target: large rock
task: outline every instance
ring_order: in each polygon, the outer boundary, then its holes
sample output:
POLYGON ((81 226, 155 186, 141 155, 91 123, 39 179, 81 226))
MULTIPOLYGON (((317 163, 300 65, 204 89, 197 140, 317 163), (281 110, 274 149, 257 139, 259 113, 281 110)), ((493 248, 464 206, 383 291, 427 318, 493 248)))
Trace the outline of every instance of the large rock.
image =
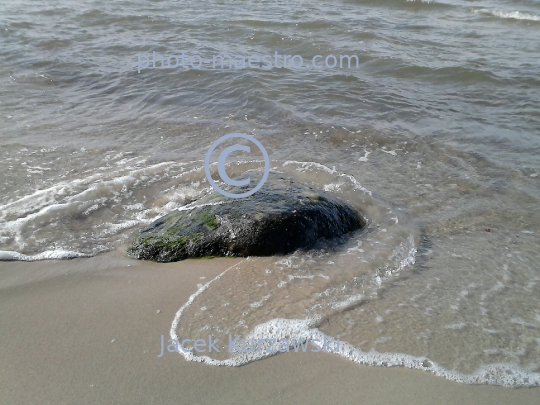
POLYGON ((136 236, 128 250, 128 254, 134 258, 166 262, 182 260, 191 257, 218 256, 263 256, 288 253, 301 248, 311 248, 319 238, 334 238, 366 226, 366 219, 348 204, 326 193, 293 182, 287 179, 274 177, 271 175, 263 187, 249 198, 233 199, 214 192, 204 197, 183 210, 177 210, 155 221, 136 236))

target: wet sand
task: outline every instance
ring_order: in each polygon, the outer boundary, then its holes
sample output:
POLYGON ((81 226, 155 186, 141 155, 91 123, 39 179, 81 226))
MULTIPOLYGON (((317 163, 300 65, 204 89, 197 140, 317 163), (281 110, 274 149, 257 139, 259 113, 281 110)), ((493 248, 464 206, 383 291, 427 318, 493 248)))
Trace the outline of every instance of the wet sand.
POLYGON ((488 386, 470 386, 448 381, 425 372, 398 368, 383 368, 358 365, 328 353, 296 353, 282 354, 238 368, 215 367, 185 361, 179 354, 167 353, 159 359, 161 334, 167 338, 174 314, 197 289, 197 284, 208 281, 235 263, 238 259, 209 259, 160 264, 136 261, 127 258, 119 251, 88 259, 26 263, 22 262, 0 262, 0 404, 196 404, 410 404, 538 404, 540 389, 516 389, 488 386))

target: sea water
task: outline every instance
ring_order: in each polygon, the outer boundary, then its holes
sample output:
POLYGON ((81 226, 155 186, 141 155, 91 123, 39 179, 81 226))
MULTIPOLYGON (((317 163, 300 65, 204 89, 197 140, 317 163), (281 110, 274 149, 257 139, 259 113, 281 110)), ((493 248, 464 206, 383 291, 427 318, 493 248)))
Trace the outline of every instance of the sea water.
MULTIPOLYGON (((171 210, 193 208, 199 198, 212 190, 204 174, 203 159, 212 142, 231 131, 249 134, 261 142, 270 155, 271 171, 333 194, 351 203, 369 219, 369 227, 337 241, 322 241, 313 249, 275 257, 249 257, 199 288, 171 321, 171 338, 240 335, 247 339, 315 340, 322 335, 341 339, 339 353, 330 354, 364 364, 422 369, 455 381, 513 386, 540 386, 540 185, 540 2, 532 0, 430 1, 247 1, 119 2, 62 0, 54 2, 16 1, 0 4, 0 260, 42 260, 90 256, 124 248, 132 236, 143 227, 171 210), (168 68, 167 58, 183 53, 212 60, 213 55, 300 55, 306 63, 319 54, 323 65, 329 55, 356 55, 359 65, 314 68, 190 65, 168 68), (157 54, 157 67, 137 68, 140 54, 153 58, 157 54)), ((181 352, 188 360, 235 366, 267 357, 268 353, 232 353, 227 351, 211 355, 181 352)), ((259 158, 240 155, 228 167, 230 177, 260 166, 259 158)))

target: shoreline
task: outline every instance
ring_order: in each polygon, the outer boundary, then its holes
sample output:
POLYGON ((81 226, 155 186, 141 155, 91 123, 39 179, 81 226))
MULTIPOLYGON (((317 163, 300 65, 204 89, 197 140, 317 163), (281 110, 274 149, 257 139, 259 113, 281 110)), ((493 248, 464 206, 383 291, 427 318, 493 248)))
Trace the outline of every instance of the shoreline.
POLYGON ((3 313, 0 330, 3 364, 0 380, 0 403, 13 404, 41 403, 47 404, 105 403, 118 404, 269 403, 305 404, 313 403, 356 404, 360 403, 479 404, 537 403, 539 388, 522 388, 518 389, 484 385, 467 385, 449 381, 426 372, 396 367, 391 368, 360 365, 328 353, 283 353, 239 367, 216 367, 189 361, 174 353, 158 358, 160 335, 167 335, 176 312, 197 289, 197 285, 215 277, 228 267, 242 260, 230 258, 200 259, 166 264, 137 261, 124 256, 120 248, 109 253, 86 259, 33 262, 0 262, 0 307, 3 313))

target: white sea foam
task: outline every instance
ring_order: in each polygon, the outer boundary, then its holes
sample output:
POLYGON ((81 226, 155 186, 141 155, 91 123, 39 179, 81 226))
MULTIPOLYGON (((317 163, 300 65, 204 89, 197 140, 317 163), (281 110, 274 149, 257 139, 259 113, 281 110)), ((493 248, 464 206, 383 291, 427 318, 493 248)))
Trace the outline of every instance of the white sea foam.
MULTIPOLYGON (((500 385, 510 387, 534 387, 540 385, 540 373, 529 371, 511 364, 493 364, 481 366, 474 374, 466 374, 448 370, 427 358, 398 353, 380 353, 375 351, 365 352, 345 341, 340 341, 339 350, 334 353, 351 361, 361 364, 376 366, 393 367, 397 366, 426 371, 449 380, 467 384, 479 384, 500 385)), ((277 318, 258 325, 249 333, 242 337, 247 340, 270 339, 283 340, 322 341, 326 338, 335 339, 334 337, 327 336, 317 328, 312 326, 320 320, 316 318, 296 319, 285 319, 277 318)), ((265 350, 260 350, 249 353, 243 352, 232 352, 230 358, 223 360, 214 359, 208 356, 198 356, 189 351, 183 351, 180 347, 179 352, 186 360, 200 362, 216 366, 239 366, 274 355, 275 354, 265 350)), ((178 341, 177 329, 183 312, 192 304, 196 297, 202 293, 214 282, 219 279, 226 273, 238 265, 233 265, 209 282, 199 288, 177 312, 172 323, 170 331, 171 339, 178 341)))
POLYGON ((350 181, 351 181, 355 188, 368 194, 371 196, 372 192, 364 187, 352 176, 345 173, 340 173, 333 167, 332 169, 322 164, 314 162, 287 161, 283 163, 283 166, 294 165, 299 165, 296 170, 299 172, 304 172, 308 170, 318 169, 323 171, 329 174, 336 175, 340 177, 344 177, 350 181))
POLYGON ((393 151, 386 150, 386 147, 382 147, 381 151, 385 153, 389 154, 393 156, 397 156, 397 151, 399 150, 403 150, 401 149, 396 149, 393 151))
POLYGON ((30 195, 4 205, 0 206, 0 220, 4 220, 8 215, 16 215, 18 219, 8 222, 7 226, 16 226, 30 221, 39 217, 46 217, 54 211, 65 210, 83 212, 91 207, 95 202, 103 198, 112 199, 125 187, 130 187, 139 181, 146 180, 146 176, 151 175, 158 169, 163 169, 177 163, 171 162, 163 162, 155 165, 132 171, 127 175, 106 179, 104 174, 100 173, 92 175, 82 179, 77 179, 70 182, 62 182, 43 190, 39 190, 30 195))
POLYGON ((359 158, 358 160, 361 162, 366 162, 368 161, 368 157, 370 153, 371 155, 371 151, 364 150, 366 151, 364 151, 364 156, 359 158))
POLYGON ((508 19, 526 20, 535 21, 540 21, 540 16, 526 13, 522 13, 518 11, 491 10, 489 9, 478 9, 472 11, 478 13, 489 14, 498 17, 508 19))
POLYGON ((12 251, 0 251, 0 261, 31 261, 52 260, 73 259, 75 258, 88 257, 92 256, 87 254, 72 251, 60 250, 53 250, 51 251, 47 251, 34 255, 27 255, 12 251))
MULTIPOLYGON (((79 251, 88 256, 109 250, 128 235, 128 230, 139 225, 145 225, 175 209, 180 208, 188 201, 199 196, 201 192, 198 182, 189 177, 182 184, 182 179, 171 181, 191 172, 183 168, 190 163, 163 162, 153 165, 141 167, 124 167, 120 170, 111 171, 107 168, 101 168, 97 172, 82 178, 59 182, 47 188, 32 193, 0 206, 0 240, 8 246, 7 250, 18 252, 24 249, 33 255, 49 249, 51 245, 61 247, 67 251, 79 251), (151 184, 159 184, 166 181, 169 188, 161 191, 159 195, 147 199, 147 194, 142 194, 145 203, 140 202, 135 192, 139 193, 151 184)), ((32 260, 57 259, 56 255, 43 254, 31 256, 13 254, 3 255, 10 260, 32 260)))

